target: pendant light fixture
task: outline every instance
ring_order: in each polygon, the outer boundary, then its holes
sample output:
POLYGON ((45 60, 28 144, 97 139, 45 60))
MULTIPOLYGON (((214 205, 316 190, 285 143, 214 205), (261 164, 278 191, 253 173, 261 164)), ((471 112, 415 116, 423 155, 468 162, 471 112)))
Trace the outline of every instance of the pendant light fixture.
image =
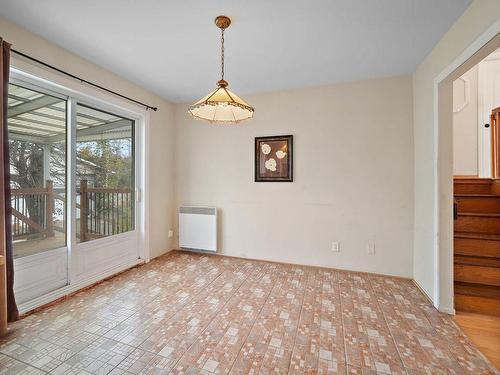
POLYGON ((211 123, 218 124, 236 124, 240 122, 253 117, 254 109, 239 97, 227 89, 229 83, 224 80, 224 33, 231 23, 231 20, 225 16, 218 16, 215 20, 216 26, 221 29, 221 79, 217 83, 217 88, 209 94, 189 107, 188 111, 194 118, 205 120, 211 123))

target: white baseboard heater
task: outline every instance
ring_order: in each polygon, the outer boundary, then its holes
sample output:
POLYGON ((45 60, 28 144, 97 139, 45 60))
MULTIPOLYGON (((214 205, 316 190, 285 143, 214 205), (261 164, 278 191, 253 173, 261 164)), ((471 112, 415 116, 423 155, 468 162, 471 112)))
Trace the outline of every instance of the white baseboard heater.
POLYGON ((198 250, 217 252, 217 207, 191 206, 181 206, 179 209, 179 245, 181 249, 198 250))

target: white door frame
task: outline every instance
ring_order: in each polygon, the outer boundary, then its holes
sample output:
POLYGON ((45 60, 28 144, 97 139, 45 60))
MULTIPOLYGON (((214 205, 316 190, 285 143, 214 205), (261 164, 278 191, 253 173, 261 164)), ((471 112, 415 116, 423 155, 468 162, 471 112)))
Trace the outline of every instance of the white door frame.
MULTIPOLYGON (((434 138, 434 200, 435 204, 434 209, 434 293, 432 297, 434 305, 439 311, 451 314, 455 313, 454 305, 453 272, 453 216, 448 214, 453 212, 453 192, 448 189, 450 188, 439 180, 452 180, 453 172, 453 160, 445 157, 447 140, 439 136, 440 127, 439 98, 439 86, 462 65, 470 59, 500 32, 500 20, 497 20, 465 49, 454 61, 435 77, 433 86, 434 116, 433 122, 434 138)), ((446 136, 452 138, 452 132, 446 136)))
MULTIPOLYGON (((47 251, 32 257, 47 257, 52 252, 59 254, 66 251, 68 255, 67 265, 68 269, 67 285, 23 303, 18 306, 21 313, 31 310, 128 268, 140 263, 149 262, 150 258, 148 217, 149 205, 149 162, 149 114, 147 110, 89 87, 81 85, 75 89, 75 83, 32 65, 22 63, 22 69, 16 68, 15 61, 11 68, 11 81, 36 89, 68 100, 67 111, 67 153, 72 159, 70 165, 73 170, 68 170, 67 177, 68 194, 67 207, 67 246, 62 248, 47 251), (74 179, 76 156, 72 149, 76 140, 76 133, 73 128, 72 124, 76 124, 76 102, 109 112, 131 119, 135 122, 135 178, 136 196, 141 199, 136 201, 135 231, 95 240, 80 244, 76 243, 75 217, 71 213, 75 212, 76 204, 76 188, 74 179), (82 254, 92 247, 107 248, 111 245, 123 243, 130 240, 135 241, 137 248, 137 257, 105 269, 98 270, 88 277, 84 275, 79 278, 78 271, 82 267, 78 260, 77 253, 82 254)), ((16 260, 16 266, 27 266, 34 261, 28 256, 16 260)))
MULTIPOLYGON (((491 149, 491 137, 489 132, 485 131, 484 124, 491 122, 488 114, 485 119, 484 106, 484 88, 486 85, 485 81, 486 77, 481 61, 478 65, 478 144, 478 177, 491 177, 492 170, 491 149)), ((500 52, 494 52, 482 61, 487 61, 500 60, 500 52)))

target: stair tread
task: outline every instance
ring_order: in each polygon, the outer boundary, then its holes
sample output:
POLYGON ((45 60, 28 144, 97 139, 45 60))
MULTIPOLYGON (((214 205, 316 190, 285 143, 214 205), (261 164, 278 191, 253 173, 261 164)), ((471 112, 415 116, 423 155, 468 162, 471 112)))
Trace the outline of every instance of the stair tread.
POLYGON ((489 194, 471 193, 458 193, 453 195, 456 197, 476 197, 493 198, 500 198, 500 195, 493 194, 489 194))
POLYGON ((464 182, 477 183, 492 182, 499 179, 496 178, 484 177, 474 177, 466 176, 460 177, 462 176, 455 176, 454 178, 454 182, 458 182, 462 183, 464 182))
POLYGON ((458 216, 472 216, 489 217, 500 217, 500 213, 489 213, 471 212, 460 212, 459 211, 458 216))
POLYGON ((500 241, 500 235, 494 234, 488 234, 469 232, 455 232, 454 237, 457 238, 481 239, 489 240, 500 241))
POLYGON ((454 255, 454 265, 465 265, 478 267, 495 268, 500 268, 500 259, 495 257, 475 256, 454 255))

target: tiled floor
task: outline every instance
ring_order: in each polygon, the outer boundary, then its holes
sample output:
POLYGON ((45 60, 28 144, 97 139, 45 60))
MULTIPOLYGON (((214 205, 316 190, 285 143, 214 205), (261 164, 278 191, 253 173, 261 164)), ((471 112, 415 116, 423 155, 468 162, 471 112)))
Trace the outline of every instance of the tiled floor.
POLYGON ((213 373, 256 374, 490 374, 496 373, 447 315, 440 314, 431 306, 412 283, 407 280, 347 272, 212 256, 175 252, 143 266, 136 268, 18 322, 12 326, 14 333, 0 344, 0 374, 168 374, 209 374, 213 373))

